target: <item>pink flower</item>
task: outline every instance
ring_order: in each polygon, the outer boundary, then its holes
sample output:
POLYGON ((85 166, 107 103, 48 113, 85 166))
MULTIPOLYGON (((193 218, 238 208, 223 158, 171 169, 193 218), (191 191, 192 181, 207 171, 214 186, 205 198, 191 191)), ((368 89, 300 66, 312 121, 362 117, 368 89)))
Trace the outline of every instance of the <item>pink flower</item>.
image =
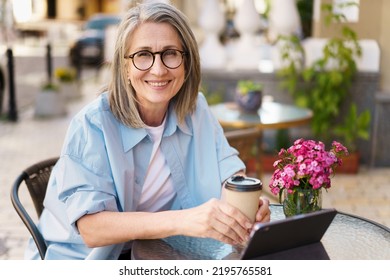
POLYGON ((281 149, 279 153, 279 159, 273 163, 275 170, 269 185, 273 194, 278 195, 286 188, 291 194, 297 188, 301 188, 306 189, 311 188, 315 189, 332 187, 330 178, 334 173, 335 168, 342 164, 341 155, 348 155, 348 150, 339 142, 333 141, 330 151, 326 151, 324 143, 311 140, 305 140, 301 138, 296 140, 292 146, 287 149, 281 149))

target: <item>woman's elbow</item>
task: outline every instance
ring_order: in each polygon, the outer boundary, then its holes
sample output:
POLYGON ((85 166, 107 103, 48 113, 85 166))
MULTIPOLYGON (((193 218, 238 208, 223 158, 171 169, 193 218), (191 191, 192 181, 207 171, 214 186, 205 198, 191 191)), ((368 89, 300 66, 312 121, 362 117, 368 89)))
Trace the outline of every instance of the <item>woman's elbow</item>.
POLYGON ((92 248, 99 247, 105 245, 101 243, 101 239, 99 238, 98 237, 97 231, 96 231, 91 223, 94 223, 91 220, 92 217, 87 217, 92 215, 86 215, 78 220, 76 223, 79 233, 83 240, 85 244, 88 248, 92 248))

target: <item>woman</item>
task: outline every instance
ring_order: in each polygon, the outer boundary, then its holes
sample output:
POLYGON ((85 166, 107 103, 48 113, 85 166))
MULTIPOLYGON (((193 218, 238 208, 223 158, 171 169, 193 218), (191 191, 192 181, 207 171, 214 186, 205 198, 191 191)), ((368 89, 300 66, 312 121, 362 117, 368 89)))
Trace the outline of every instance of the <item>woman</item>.
MULTIPOLYGON (((40 220, 39 227, 48 243, 46 259, 114 259, 126 257, 131 248, 131 240, 162 238, 174 235, 182 235, 213 238, 230 244, 238 244, 248 239, 248 233, 252 225, 246 217, 235 208, 220 200, 222 183, 229 177, 246 169, 237 155, 237 151, 229 146, 220 125, 210 112, 205 99, 198 91, 200 80, 200 65, 197 45, 189 26, 180 12, 169 4, 142 4, 130 10, 119 26, 112 69, 112 76, 107 90, 75 116, 70 125, 64 144, 60 159, 53 170, 45 200, 45 208, 40 220)), ((270 213, 267 200, 260 199, 257 221, 269 221, 270 213)), ((27 258, 39 258, 38 254, 30 241, 27 258)))

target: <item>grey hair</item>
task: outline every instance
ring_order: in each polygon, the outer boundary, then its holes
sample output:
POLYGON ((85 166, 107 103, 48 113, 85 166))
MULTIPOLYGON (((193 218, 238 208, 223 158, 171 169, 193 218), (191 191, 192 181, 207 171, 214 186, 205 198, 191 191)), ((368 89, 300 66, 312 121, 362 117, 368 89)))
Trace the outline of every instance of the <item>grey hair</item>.
POLYGON ((167 23, 174 27, 180 38, 183 49, 186 53, 184 58, 185 76, 184 82, 179 91, 173 99, 174 109, 178 117, 179 122, 183 122, 187 113, 192 113, 195 109, 198 92, 201 79, 200 60, 197 42, 185 16, 176 8, 170 4, 158 3, 152 3, 148 4, 144 3, 130 9, 122 20, 118 27, 118 33, 111 68, 111 79, 108 85, 110 108, 116 118, 127 126, 139 128, 145 126, 137 108, 137 102, 134 89, 128 80, 127 72, 129 60, 123 58, 128 54, 132 35, 138 26, 146 22, 163 23, 167 23))

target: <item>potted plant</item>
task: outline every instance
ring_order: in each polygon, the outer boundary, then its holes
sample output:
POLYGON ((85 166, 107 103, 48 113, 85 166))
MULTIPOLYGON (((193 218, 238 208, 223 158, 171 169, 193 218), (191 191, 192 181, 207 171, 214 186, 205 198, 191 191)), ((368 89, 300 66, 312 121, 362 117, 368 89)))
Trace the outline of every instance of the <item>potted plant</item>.
MULTIPOLYGON (((296 105, 313 109, 313 118, 311 124, 312 134, 329 145, 330 139, 335 138, 339 141, 345 143, 351 155, 356 152, 358 139, 368 139, 370 114, 367 110, 358 115, 355 104, 347 99, 349 91, 357 70, 355 59, 361 55, 361 50, 356 33, 349 26, 342 25, 339 36, 329 39, 322 51, 322 57, 306 68, 304 64, 304 49, 300 40, 296 36, 280 37, 280 42, 284 42, 280 53, 285 65, 277 74, 282 78, 281 85, 291 93, 296 105), (359 119, 360 125, 353 130, 345 126, 359 119), (340 120, 340 114, 347 104, 348 113, 344 120, 340 120)), ((323 4, 322 8, 327 14, 325 18, 326 24, 333 22, 342 23, 345 18, 342 14, 333 13, 333 4, 323 4)), ((340 5, 357 5, 349 2, 340 5)))
POLYGON ((262 97, 263 84, 261 83, 250 80, 239 80, 237 84, 235 96, 236 103, 237 103, 241 111, 248 113, 257 113, 258 109, 261 107, 262 97))
POLYGON ((334 134, 344 141, 345 145, 349 148, 350 154, 346 157, 341 158, 346 163, 340 168, 342 172, 347 173, 357 173, 359 168, 359 164, 360 156, 357 145, 357 140, 360 139, 368 140, 370 136, 368 131, 369 131, 371 116, 370 112, 367 110, 359 115, 357 111, 357 107, 356 104, 352 104, 350 108, 348 113, 341 124, 337 125, 337 126, 334 130, 334 134))
POLYGON ((279 200, 282 204, 282 197, 284 197, 283 204, 284 212, 286 216, 291 216, 299 214, 313 212, 322 209, 322 189, 328 190, 331 186, 331 179, 342 164, 341 157, 348 154, 347 148, 337 141, 333 141, 330 151, 325 150, 325 144, 320 141, 306 140, 302 138, 295 141, 293 145, 286 149, 281 149, 278 155, 278 159, 274 164, 275 170, 269 184, 272 194, 279 196, 279 200))
POLYGON ((46 82, 42 87, 40 92, 38 92, 35 102, 35 117, 53 117, 62 116, 66 114, 66 108, 64 99, 62 95, 59 91, 59 87, 57 84, 50 82, 46 82))
POLYGON ((79 86, 77 82, 77 74, 75 69, 74 68, 62 67, 58 67, 55 71, 55 76, 57 79, 60 85, 60 90, 61 94, 63 94, 66 100, 67 100, 75 99, 81 97, 81 94, 79 86))

